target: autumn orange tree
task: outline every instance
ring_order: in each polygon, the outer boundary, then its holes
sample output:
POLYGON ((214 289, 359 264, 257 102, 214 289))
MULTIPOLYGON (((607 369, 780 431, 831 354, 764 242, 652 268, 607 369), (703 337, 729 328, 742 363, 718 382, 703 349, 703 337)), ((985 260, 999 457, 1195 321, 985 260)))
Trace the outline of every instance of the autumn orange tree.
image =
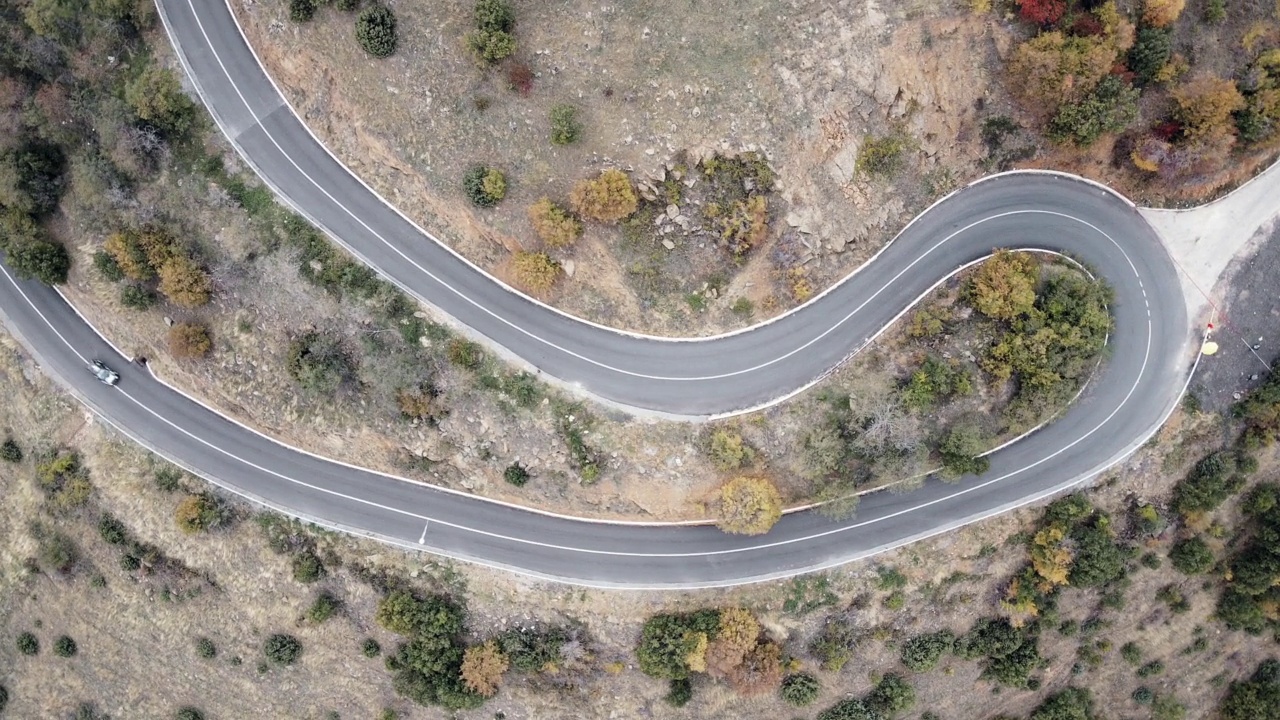
POLYGON ((745 476, 733 479, 722 487, 720 493, 720 517, 719 526, 723 531, 735 534, 756 535, 765 533, 781 518, 782 502, 777 489, 767 478, 745 476))
POLYGON ((495 641, 489 640, 484 643, 467 648, 463 656, 461 667, 461 678, 468 689, 485 697, 491 697, 496 693, 502 677, 509 666, 509 659, 499 648, 495 641))
POLYGON ((548 247, 563 248, 572 245, 583 233, 582 223, 575 218, 564 208, 544 196, 528 208, 528 215, 537 235, 548 247))
POLYGON ((1030 311, 1034 305, 1039 272, 1033 259, 1025 253, 1016 253, 1005 250, 998 250, 981 265, 970 280, 966 291, 975 310, 987 316, 997 320, 1012 320, 1030 311))
POLYGON ((1143 0, 1142 18, 1145 24, 1154 27, 1161 28, 1166 27, 1176 21, 1185 7, 1185 0, 1143 0))
POLYGON ((176 255, 159 267, 159 288, 162 293, 177 305, 185 307, 198 307, 208 303, 212 294, 212 285, 207 273, 186 256, 176 255))
POLYGON ((610 169, 602 172, 597 178, 584 180, 576 184, 571 193, 570 200, 573 209, 583 217, 607 223, 615 223, 635 212, 638 206, 638 199, 629 177, 622 170, 610 169))
POLYGON ((1027 105, 1051 111, 1064 102, 1079 101, 1112 69, 1117 53, 1117 45, 1104 36, 1078 37, 1055 31, 1040 34, 1016 48, 1010 60, 1008 68, 1012 79, 1011 86, 1022 98, 1027 105))
POLYGON ((720 612, 719 624, 715 639, 708 644, 705 651, 705 671, 713 677, 727 677, 734 668, 741 664, 749 651, 755 646, 760 633, 760 626, 757 620, 749 611, 739 608, 728 608, 720 612))
POLYGON ((515 254, 512 262, 516 278, 519 283, 536 292, 544 292, 552 288, 559 279, 562 273, 561 265, 546 253, 521 251, 515 254))
POLYGON ((780 687, 783 675, 782 656, 781 648, 774 642, 763 642, 756 645, 746 653, 742 661, 730 671, 728 678, 730 683, 739 694, 745 696, 757 696, 774 692, 780 687))
POLYGON ((190 495, 179 503, 174 514, 175 522, 181 531, 187 534, 193 534, 211 529, 220 523, 222 519, 222 510, 216 499, 209 495, 204 493, 196 495, 190 495))
POLYGON ((192 359, 205 357, 211 351, 212 343, 208 329, 203 325, 196 323, 176 323, 170 327, 167 335, 169 351, 175 358, 184 359, 192 359))
POLYGON ((1233 114, 1245 107, 1245 101, 1234 81, 1206 74, 1197 76, 1173 89, 1170 93, 1177 105, 1176 116, 1183 125, 1183 134, 1186 139, 1194 141, 1235 134, 1233 114))

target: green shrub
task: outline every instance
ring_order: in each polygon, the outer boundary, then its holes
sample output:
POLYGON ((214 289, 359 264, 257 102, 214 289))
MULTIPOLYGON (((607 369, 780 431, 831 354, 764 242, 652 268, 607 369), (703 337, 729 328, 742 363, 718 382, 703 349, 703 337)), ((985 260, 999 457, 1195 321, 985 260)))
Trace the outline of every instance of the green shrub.
POLYGON ((316 0, 289 0, 289 15, 291 21, 300 23, 310 21, 314 16, 316 9, 316 0))
POLYGON ((816 700, 821 690, 821 684, 818 678, 808 673, 794 673, 784 678, 780 687, 780 697, 789 704, 798 707, 808 706, 816 700))
POLYGON ((54 572, 68 574, 72 571, 80 556, 78 547, 72 539, 63 533, 55 531, 38 538, 38 559, 41 567, 54 572))
POLYGON ((817 716, 816 720, 881 720, 880 716, 869 708, 859 699, 850 698, 841 701, 825 710, 817 716))
POLYGON ((117 519, 108 513, 104 513, 99 521, 98 528, 101 538, 109 544, 116 545, 123 544, 128 538, 127 528, 117 519))
POLYGON ((1275 709, 1280 706, 1280 662, 1269 658, 1261 663, 1249 680, 1232 682, 1218 707, 1218 717, 1222 720, 1271 720, 1274 716, 1275 709))
POLYGON ((206 659, 213 659, 217 653, 217 649, 212 640, 206 637, 201 637, 196 642, 196 651, 199 658, 206 659))
POLYGON ((988 458, 979 454, 988 450, 989 440, 986 432, 978 423, 968 420, 959 420, 952 426, 939 446, 939 451, 942 460, 944 478, 958 478, 966 474, 981 475, 989 468, 990 462, 988 458))
POLYGON ((1214 566, 1215 558, 1210 548, 1198 535, 1187 539, 1181 540, 1174 544, 1169 553, 1169 558, 1174 568, 1185 575, 1193 575, 1207 572, 1214 566))
POLYGON ((359 14, 356 21, 356 37, 363 50, 376 57, 388 57, 396 51, 398 43, 397 22, 395 15, 388 7, 379 4, 366 9, 359 14))
POLYGON ((0 713, 2 713, 6 707, 9 700, 9 694, 7 689, 4 685, 0 684, 0 713))
POLYGON ((493 64, 513 54, 517 48, 513 32, 515 25, 515 16, 513 8, 507 0, 477 0, 473 13, 476 30, 467 36, 469 47, 480 61, 487 64, 493 64))
POLYGON ((683 707, 689 703, 693 696, 693 689, 691 681, 687 678, 669 680, 669 689, 667 694, 663 699, 670 705, 677 708, 683 707))
POLYGON ((1280 499, 1280 487, 1273 483, 1262 483, 1253 488, 1246 496, 1241 504, 1241 508, 1245 515, 1251 517, 1260 517, 1275 507, 1280 499))
POLYGON ((315 624, 320 624, 326 621, 335 615, 342 607, 342 602, 328 592, 321 592, 317 596, 309 608, 306 613, 308 620, 315 624))
POLYGON ((650 617, 643 626, 640 642, 636 650, 637 659, 642 672, 652 677, 671 680, 687 679, 691 674, 687 660, 690 653, 696 646, 699 633, 710 638, 719 628, 719 610, 709 609, 683 614, 661 614, 650 617))
POLYGON ((293 557, 291 563, 293 578, 298 582, 306 584, 316 582, 327 575, 327 571, 320 558, 313 552, 309 550, 304 550, 293 557))
POLYGON ((336 5, 338 9, 347 12, 355 11, 359 6, 361 0, 336 0, 336 5))
POLYGON ((904 643, 901 654, 903 664, 909 669, 916 672, 926 672, 934 668, 943 654, 950 651, 955 643, 954 634, 948 630, 943 630, 937 632, 918 635, 904 643))
POLYGON ((827 619, 822 629, 810 642, 808 649, 821 663, 822 669, 831 672, 838 672, 852 656, 854 650, 857 646, 859 638, 856 629, 848 620, 838 617, 832 617, 827 619))
POLYGON ((1184 720, 1186 716, 1186 707, 1175 698, 1169 695, 1157 695, 1152 705, 1152 720, 1184 720))
POLYGON ((290 635, 284 634, 271 634, 264 643, 264 654, 270 662, 280 665, 293 665, 302 652, 302 646, 298 639, 290 635))
POLYGON ((361 648, 362 654, 368 658, 373 658, 378 656, 381 652, 381 646, 374 638, 366 638, 362 643, 361 648))
POLYGON ((505 197, 507 187, 505 175, 499 170, 482 165, 474 165, 464 174, 463 185, 467 196, 474 205, 483 208, 493 207, 505 197))
POLYGON ((1122 658, 1131 665, 1136 666, 1142 661, 1142 652, 1140 647, 1134 642, 1131 641, 1126 643, 1121 647, 1120 652, 1122 658))
POLYGON ((333 393, 345 382, 353 378, 355 374, 355 362, 345 349, 341 338, 335 334, 308 331, 293 340, 289 346, 286 366, 291 377, 305 389, 324 394, 333 393))
POLYGON ((48 285, 58 285, 66 283, 71 264, 71 259, 64 246, 41 240, 12 241, 6 245, 0 244, 7 253, 6 261, 20 278, 34 278, 48 285))
POLYGON ((176 507, 174 515, 175 523, 180 530, 187 534, 194 534, 210 530, 222 524, 227 518, 226 511, 219 500, 209 493, 201 493, 186 496, 176 507))
POLYGON ((728 429, 719 429, 712 432, 707 441, 706 453, 716 469, 725 472, 735 470, 750 462, 754 459, 755 451, 747 445, 740 434, 728 429))
POLYGON ((884 676, 876 686, 867 696, 864 702, 869 709, 884 717, 893 717, 907 710, 915 704, 916 696, 913 686, 900 676, 891 673, 884 676))
POLYGON ((1172 52, 1172 30, 1168 28, 1141 27, 1137 32, 1134 43, 1128 53, 1128 65, 1142 83, 1150 83, 1167 63, 1172 52))
POLYGON ((473 10, 473 16, 476 28, 481 29, 512 31, 515 25, 515 15, 513 7, 508 0, 477 0, 473 10))
POLYGON ((1137 671, 1137 675, 1142 678, 1146 678, 1162 674, 1165 668, 1163 662, 1159 660, 1154 660, 1140 667, 1137 671))
POLYGON ((528 470, 518 462, 513 462, 504 470, 504 481, 517 487, 523 487, 530 478, 530 474, 528 470))
POLYGON ((1246 479, 1237 472, 1237 462, 1235 456, 1223 451, 1217 451, 1206 456, 1196 463, 1186 477, 1175 486, 1172 501, 1173 508, 1182 515, 1211 511, 1240 489, 1246 479))
POLYGON ((859 171, 869 174, 885 176, 892 175, 901 165, 903 153, 910 147, 909 138, 900 130, 883 137, 878 137, 867 136, 859 150, 856 166, 859 171))
POLYGON ((485 355, 483 349, 479 344, 458 338, 454 338, 447 346, 447 356, 450 363, 467 370, 475 371, 481 368, 485 359, 485 355))
POLYGON ((472 51, 481 62, 488 64, 494 64, 514 54, 517 44, 513 35, 505 31, 483 30, 478 30, 468 35, 468 44, 472 51))
POLYGON ((22 655, 33 656, 39 654, 39 642, 36 636, 30 632, 23 632, 16 637, 16 648, 22 655))
POLYGON ((129 553, 121 554, 120 561, 120 565, 121 569, 127 572, 134 572, 141 568, 141 560, 136 556, 129 553))
POLYGON ((1138 118, 1137 102, 1140 92, 1116 75, 1106 75, 1091 93, 1079 101, 1063 103, 1049 124, 1048 136, 1058 143, 1071 142, 1080 147, 1090 146, 1104 133, 1120 133, 1138 118))
POLYGON ((582 126, 576 118, 577 110, 574 106, 566 104, 554 105, 550 112, 551 131, 550 138, 551 142, 556 145, 568 145, 578 140, 582 132, 582 126))
POLYGON ((182 471, 175 467, 168 465, 163 465, 155 470, 154 475, 154 481, 158 489, 167 492, 173 492, 181 489, 181 480, 183 475, 182 471))
POLYGON ((1154 692, 1145 686, 1143 686, 1136 689, 1132 694, 1132 698, 1138 705, 1150 705, 1154 702, 1155 696, 1154 692))
POLYGON ((1116 542, 1110 528, 1110 518, 1100 513, 1088 520, 1077 523, 1071 530, 1070 535, 1075 544, 1075 557, 1070 567, 1069 584, 1073 587, 1100 587, 1123 577, 1125 573, 1126 552, 1124 547, 1116 542))
POLYGON ((24 456, 23 452, 19 444, 11 437, 5 439, 3 443, 0 443, 0 460, 11 463, 17 463, 21 462, 24 456))
POLYGON ((117 282, 123 280, 125 276, 123 270, 113 256, 103 250, 97 250, 93 255, 93 264, 101 276, 105 279, 111 282, 117 282))
POLYGON ((159 301, 156 293, 148 288, 131 283, 125 283, 120 290, 120 303, 127 308, 137 310, 145 310, 154 306, 159 301))
POLYGON ((78 651, 76 642, 70 636, 62 635, 57 638, 54 643, 53 651, 56 656, 63 658, 69 658, 75 656, 78 651))
POLYGON ((1069 687, 1064 690, 1050 696, 1035 709, 1028 720, 1093 720, 1093 700, 1089 690, 1075 687, 1069 687))
POLYGON ((445 596, 436 595, 420 598, 405 590, 397 590, 388 594, 379 604, 375 617, 379 625, 392 632, 406 636, 452 637, 459 634, 463 627, 462 609, 445 596))
POLYGON ((512 670, 517 672, 528 673, 538 672, 550 665, 556 665, 562 661, 561 650, 567 639, 563 631, 555 626, 547 629, 522 628, 509 630, 497 636, 496 641, 501 651, 508 659, 512 670))
POLYGON ((189 706, 184 706, 177 711, 175 715, 175 720, 204 720, 205 716, 199 709, 189 706))

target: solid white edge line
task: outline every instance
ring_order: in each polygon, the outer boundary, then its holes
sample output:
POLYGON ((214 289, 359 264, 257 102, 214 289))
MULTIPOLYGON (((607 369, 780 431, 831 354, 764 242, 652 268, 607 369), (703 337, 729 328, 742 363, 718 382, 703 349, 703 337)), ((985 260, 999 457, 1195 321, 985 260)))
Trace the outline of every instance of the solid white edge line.
MULTIPOLYGON (((517 544, 591 555, 652 558, 680 558, 718 556, 770 549, 826 537, 898 517, 985 488, 1031 469, 1060 455, 1094 434, 1121 410, 1136 390, 1146 370, 1153 338, 1150 316, 1148 311, 1147 351, 1137 378, 1122 401, 1096 426, 1073 441, 1028 465, 926 502, 881 516, 794 538, 721 550, 687 553, 640 553, 598 550, 547 543, 496 533, 385 505, 302 481, 254 463, 212 443, 177 425, 117 386, 122 395, 162 422, 199 443, 233 460, 289 483, 358 504, 425 521, 433 521, 454 529, 517 544)), ((70 349, 83 359, 81 355, 52 324, 1 265, 0 269, 41 318, 70 349)), ((98 414, 110 422, 97 407, 86 402, 98 414)), ((1106 469, 1109 465, 1087 475, 1091 477, 1106 469)), ((125 430, 125 435, 134 436, 125 430)))
MULTIPOLYGON (((1192 371, 1188 376, 1187 383, 1184 384, 1183 388, 1179 394, 1179 398, 1183 394, 1189 385, 1190 381, 1190 377, 1194 374, 1194 369, 1195 371, 1197 367, 1199 362, 1199 356, 1197 353, 1196 362, 1193 366, 1192 371)), ((1088 477, 1093 477, 1099 473, 1101 473, 1107 469, 1111 466, 1123 459, 1123 457, 1119 457, 1121 458, 1113 461, 1099 469, 1088 475, 1088 477)), ((1176 402, 1170 406, 1170 409, 1166 411, 1165 418, 1160 421, 1152 431, 1153 432, 1159 428, 1164 422, 1176 407, 1176 402)), ((1032 502, 1037 501, 1039 497, 1043 497, 1048 495, 1052 495, 1053 492, 1060 492, 1061 488, 1049 492, 1044 495, 1039 496, 1036 498, 1031 498, 1028 501, 1027 498, 1024 498, 1024 502, 1021 502, 1019 506, 1024 505, 1028 502, 1032 502)), ((907 540, 898 544, 905 544, 909 542, 914 542, 919 540, 917 539, 924 539, 924 537, 929 537, 928 535, 923 537, 918 537, 906 539, 907 540)), ((1142 441, 1138 442, 1136 447, 1140 447, 1145 440, 1152 434, 1147 432, 1147 437, 1142 438, 1142 441)), ((761 579, 745 580, 743 582, 759 582, 764 579, 772 579, 770 578, 759 578, 761 579)), ((790 575, 808 573, 808 571, 814 571, 812 570, 805 570, 803 571, 797 571, 797 573, 787 573, 790 575)), ((55 332, 64 343, 67 342, 64 337, 61 337, 61 335, 55 328, 55 332)), ((889 550, 893 547, 897 547, 896 543, 895 546, 886 547, 881 549, 876 552, 881 552, 885 550, 889 550)), ((1126 451, 1124 456, 1127 456, 1133 452, 1133 448, 1130 448, 1130 450, 1126 451)), ((723 585, 704 585, 704 587, 723 587, 723 585)), ((977 519, 971 519, 966 521, 962 524, 967 524, 971 523, 977 519)), ((837 562, 837 564, 845 564, 843 563, 851 560, 842 560, 837 562)), ((659 585, 659 587, 666 588, 672 587, 670 585, 659 585)), ((119 351, 119 348, 115 348, 116 352, 119 352, 123 357, 124 353, 119 351)), ((266 505, 270 506, 272 504, 267 502, 262 502, 262 505, 266 505)), ((500 565, 488 564, 491 566, 498 566, 505 569, 504 566, 500 565)), ((535 574, 531 574, 535 577, 543 577, 543 575, 535 574)), ((1149 351, 1149 342, 1151 340, 1148 333, 1148 353, 1149 351)), ((287 512, 292 515, 297 516, 296 512, 287 512)), ((946 529, 942 529, 937 532, 946 532, 946 529)), ((740 582, 730 583, 733 584, 745 584, 740 582)), ((695 338, 695 340, 704 340, 704 338, 695 338)), ((479 562, 480 565, 485 565, 485 562, 479 562)), ((557 578, 558 582, 563 582, 563 579, 558 579, 557 578)), ((473 559, 465 559, 468 561, 476 561, 473 559)), ((305 123, 302 123, 303 127, 307 127, 305 123)), ((1007 511, 1007 509, 1002 509, 1001 512, 1007 511)), ((79 314, 79 310, 76 310, 76 313, 79 314)), ((642 588, 631 588, 634 589, 644 589, 642 588)), ((663 340, 663 338, 658 338, 658 340, 663 340)), ((365 533, 355 533, 358 534, 367 534, 365 533)), ((270 82, 274 83, 274 79, 270 82)), ((796 310, 800 310, 798 306, 796 310)), ((1132 391, 1130 391, 1130 395, 1132 395, 1132 391)), ((872 553, 868 553, 868 555, 872 555, 872 553)), ((1093 182, 1091 181, 1084 181, 1087 182, 1093 182)), ((1084 179, 1083 177, 1078 179, 1084 179)), ((913 223, 916 221, 913 219, 913 223)), ((1076 482, 1080 482, 1077 479, 1076 482)), ((1069 485, 1064 487, 1070 487, 1069 485)), ((931 534, 937 534, 936 532, 931 534)), ((749 327, 745 329, 750 329, 749 327)), ((200 474, 199 472, 195 474, 200 474)), ((1070 484, 1075 484, 1074 482, 1070 484)), ((983 518, 978 518, 979 520, 983 518)), ((524 574, 529 574, 528 572, 524 574)), ((1132 202, 1129 203, 1132 205, 1132 202)), ((908 226, 909 228, 910 222, 908 226)), ((87 403, 86 401, 86 405, 88 405, 87 403)), ((821 568, 817 568, 820 570, 821 568)), ((20 293, 20 287, 19 290, 20 293)), ((73 308, 74 311, 74 305, 73 308)), ((38 314, 38 308, 37 311, 38 314)), ((47 324, 47 318, 46 321, 47 324)), ((1114 413, 1111 414, 1114 415, 1114 413)), ((956 526, 959 527, 959 525, 956 526)), ((684 587, 684 585, 681 586, 684 587)), ((29 298, 28 301, 29 303, 29 298)), ((124 433, 127 434, 129 433, 124 433)), ((397 543, 398 545, 398 540, 397 543)))

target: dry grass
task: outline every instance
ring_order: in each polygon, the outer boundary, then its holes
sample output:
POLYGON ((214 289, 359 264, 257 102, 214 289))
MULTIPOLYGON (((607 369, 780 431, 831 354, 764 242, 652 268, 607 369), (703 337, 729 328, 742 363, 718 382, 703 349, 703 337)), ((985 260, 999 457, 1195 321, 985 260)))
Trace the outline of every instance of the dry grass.
MULTIPOLYGON (((762 150, 778 170, 780 192, 769 200, 773 219, 762 243, 742 263, 728 268, 729 291, 706 312, 688 313, 681 289, 656 300, 626 268, 577 251, 570 258, 592 271, 564 284, 553 302, 594 320, 662 334, 701 334, 739 327, 748 321, 728 310, 738 296, 760 303, 771 291, 758 278, 773 266, 768 254, 775 240, 795 224, 812 234, 816 290, 841 277, 881 246, 932 195, 920 178, 938 166, 951 168, 956 179, 975 175, 979 156, 977 99, 994 106, 1003 93, 992 86, 986 64, 1006 30, 926 3, 835 7, 809 0, 781 9, 768 2, 635 3, 603 7, 581 0, 553 7, 527 3, 517 8, 518 62, 537 73, 528 95, 509 90, 505 72, 479 70, 458 41, 470 16, 470 1, 397 4, 404 41, 394 58, 371 63, 350 40, 349 16, 326 9, 304 27, 288 22, 284 6, 261 3, 234 7, 256 49, 316 132, 366 180, 472 260, 489 269, 500 268, 506 255, 535 235, 523 209, 544 195, 563 202, 575 182, 607 166, 633 170, 637 179, 651 179, 678 164, 681 152, 762 150), (899 176, 888 182, 855 176, 852 163, 864 134, 885 132, 900 125, 919 142, 899 176), (493 211, 473 212, 461 196, 460 177, 476 161, 502 166, 513 182, 507 200, 493 211), (552 146, 547 139, 549 110, 569 100, 579 109, 585 136, 569 147, 552 146)), ((617 254, 622 239, 616 229, 591 225, 586 234, 617 254)), ((695 263, 671 262, 681 286, 701 281, 695 263)))
MULTIPOLYGON (((744 701, 719 685, 701 688, 692 706, 677 712, 661 701, 667 687, 637 672, 631 652, 642 618, 656 611, 715 605, 741 605, 758 613, 766 630, 824 681, 818 708, 871 687, 872 677, 897 667, 897 641, 944 627, 963 632, 976 618, 993 614, 1001 586, 1026 558, 1005 539, 1033 523, 1040 511, 1030 507, 822 575, 826 588, 789 582, 705 592, 635 593, 582 590, 471 567, 436 563, 429 557, 325 532, 314 537, 331 573, 315 586, 295 583, 286 557, 270 552, 256 524, 246 519, 212 534, 185 536, 172 523, 173 508, 183 493, 162 493, 152 483, 155 460, 84 416, 7 344, 0 356, 0 392, 13 401, 0 408, 0 421, 14 428, 26 447, 71 443, 85 456, 96 490, 93 503, 123 519, 132 534, 210 579, 216 586, 182 602, 164 600, 167 578, 124 573, 118 566, 118 551, 98 539, 92 512, 55 522, 79 543, 85 559, 72 579, 25 575, 19 563, 34 550, 25 525, 42 514, 29 463, 0 466, 0 488, 9 509, 0 521, 0 656, 15 718, 68 714, 83 700, 116 717, 166 717, 184 703, 203 708, 210 717, 324 717, 333 710, 345 717, 369 717, 387 705, 407 712, 406 717, 445 717, 438 712, 412 708, 395 696, 383 664, 360 655, 362 638, 373 635, 388 650, 396 640, 371 623, 377 595, 356 570, 363 567, 427 590, 466 593, 472 629, 482 636, 504 627, 532 622, 580 622, 590 640, 590 669, 572 677, 563 673, 522 678, 510 676, 494 701, 467 717, 484 719, 501 710, 508 718, 648 717, 660 718, 787 717, 792 711, 772 697, 744 701), (853 661, 838 674, 820 672, 803 649, 827 612, 843 611, 867 634, 853 661), (305 646, 298 666, 258 673, 262 640, 272 632, 294 633, 305 646), (889 610, 875 584, 877 564, 893 565, 907 577, 905 609, 889 610), (346 607, 338 617, 317 628, 300 619, 314 594, 324 588, 343 600, 346 607), (44 648, 37 658, 18 657, 11 638, 27 629, 36 632, 44 648), (70 634, 81 648, 75 659, 58 659, 49 650, 54 636, 70 634), (194 648, 198 637, 210 637, 219 649, 215 660, 199 659, 194 648), (828 602, 805 615, 787 610, 787 600, 824 600, 828 602), (625 666, 616 676, 603 668, 620 660, 625 666), (90 581, 98 572, 107 580, 102 588, 90 581)), ((915 710, 934 709, 949 717, 984 718, 999 712, 1022 716, 1045 695, 1069 682, 1091 686, 1100 705, 1138 712, 1128 698, 1139 682, 1117 653, 1124 641, 1142 645, 1145 659, 1162 659, 1166 672, 1142 683, 1187 702, 1190 717, 1205 717, 1218 697, 1211 680, 1221 672, 1229 679, 1248 674, 1267 649, 1265 641, 1221 630, 1210 619, 1214 595, 1175 575, 1167 561, 1161 570, 1136 570, 1124 611, 1101 610, 1112 646, 1101 667, 1074 678, 1069 672, 1080 639, 1046 635, 1041 652, 1049 661, 1042 690, 991 692, 976 663, 947 658, 931 673, 910 676, 920 698, 915 710), (1154 597, 1157 588, 1176 581, 1191 600, 1191 611, 1176 616, 1154 597), (1196 625, 1204 625, 1208 648, 1199 654, 1182 655, 1196 625)), ((1173 447, 1208 442, 1214 424, 1209 416, 1179 416, 1158 442, 1143 450, 1093 495, 1094 502, 1119 517, 1134 493, 1159 502, 1185 467, 1161 468, 1173 447)), ((1097 592, 1067 590, 1060 604, 1061 616, 1081 621, 1099 611, 1097 592)), ((1230 526, 1239 518, 1235 508, 1225 507, 1214 518, 1230 526)), ((1163 555, 1173 537, 1165 537, 1146 548, 1163 555)), ((1275 453, 1263 459, 1262 477, 1275 471, 1275 453)))

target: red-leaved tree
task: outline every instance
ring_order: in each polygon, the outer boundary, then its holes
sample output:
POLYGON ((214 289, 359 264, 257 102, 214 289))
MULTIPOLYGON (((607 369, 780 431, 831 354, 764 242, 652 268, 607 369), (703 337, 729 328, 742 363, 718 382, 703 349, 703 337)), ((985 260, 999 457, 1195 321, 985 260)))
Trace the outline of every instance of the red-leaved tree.
POLYGON ((1066 9, 1066 0, 1018 0, 1021 16, 1024 20, 1044 26, 1053 25, 1062 17, 1066 9))

